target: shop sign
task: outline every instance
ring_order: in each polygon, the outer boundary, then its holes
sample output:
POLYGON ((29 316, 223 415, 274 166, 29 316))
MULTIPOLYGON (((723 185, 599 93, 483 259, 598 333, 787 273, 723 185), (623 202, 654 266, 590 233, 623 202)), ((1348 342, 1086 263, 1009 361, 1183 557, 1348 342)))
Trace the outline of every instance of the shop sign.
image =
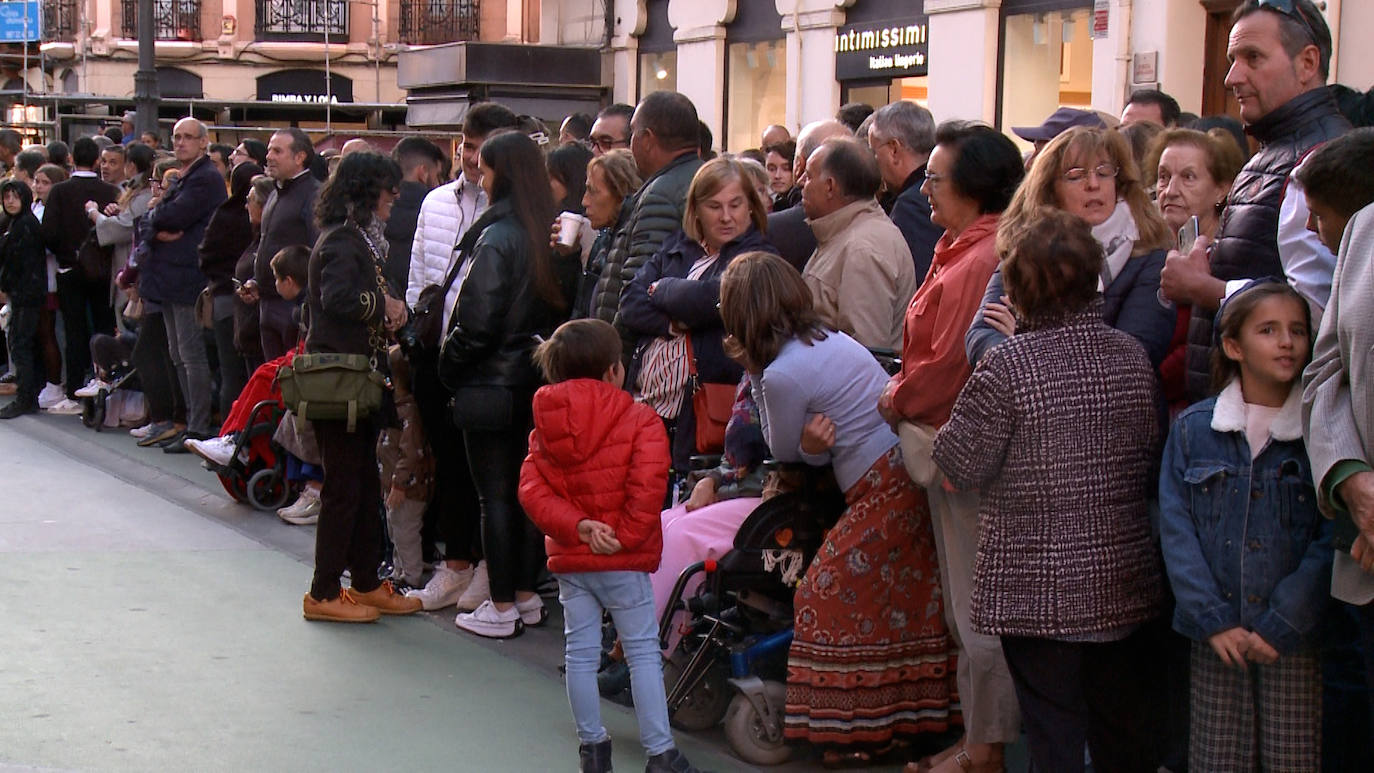
POLYGON ((928 28, 926 16, 921 16, 897 21, 871 22, 840 27, 835 41, 836 77, 840 80, 911 77, 925 76, 928 71, 928 28))
POLYGON ((1093 8, 1093 12, 1090 36, 1091 39, 1104 39, 1108 37, 1109 24, 1109 0, 1095 0, 1093 8))
POLYGON ((331 73, 327 87, 323 70, 295 69, 275 72, 257 78, 257 100, 265 102, 314 105, 349 103, 353 102, 352 79, 331 73))
POLYGON ((9 42, 40 41, 41 14, 37 0, 16 1, 11 0, 6 2, 0 2, 0 41, 9 42))

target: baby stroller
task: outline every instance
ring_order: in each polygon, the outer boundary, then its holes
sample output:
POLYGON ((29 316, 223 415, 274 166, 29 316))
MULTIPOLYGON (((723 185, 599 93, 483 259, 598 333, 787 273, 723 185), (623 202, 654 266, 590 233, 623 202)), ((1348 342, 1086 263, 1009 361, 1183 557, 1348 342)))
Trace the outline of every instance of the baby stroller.
POLYGON ((286 478, 286 457, 284 451, 271 439, 286 410, 277 399, 267 399, 254 404, 248 414, 245 426, 235 434, 235 445, 228 464, 222 465, 206 460, 203 465, 216 474, 224 488, 236 502, 247 502, 257 510, 274 511, 285 505, 293 492, 286 478))
POLYGON ((81 419, 85 427, 98 431, 123 425, 136 427, 146 416, 146 407, 135 369, 131 363, 135 338, 129 332, 113 336, 102 334, 93 336, 89 345, 97 378, 76 392, 81 402, 81 419))
POLYGON ((682 571, 673 589, 660 622, 660 646, 667 647, 675 613, 685 608, 691 619, 683 628, 684 636, 664 664, 664 676, 670 715, 673 725, 688 731, 707 729, 724 720, 727 740, 741 758, 753 764, 772 765, 785 761, 792 751, 782 739, 787 654, 792 638, 794 589, 845 506, 830 469, 767 462, 764 467, 800 477, 798 489, 766 500, 748 516, 736 534, 732 549, 718 560, 699 562, 682 571), (704 572, 707 576, 694 598, 682 599, 684 588, 695 575, 704 572))

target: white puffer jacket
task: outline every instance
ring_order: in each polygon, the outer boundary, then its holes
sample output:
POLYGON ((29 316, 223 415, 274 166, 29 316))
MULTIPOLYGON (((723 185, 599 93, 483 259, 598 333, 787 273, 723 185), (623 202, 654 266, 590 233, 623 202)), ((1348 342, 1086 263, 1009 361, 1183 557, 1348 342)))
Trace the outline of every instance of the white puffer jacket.
MULTIPOLYGON (((466 230, 480 215, 487 205, 486 195, 477 187, 475 207, 470 217, 466 217, 458 199, 463 191, 464 179, 461 174, 457 179, 431 191, 422 202, 415 232, 405 300, 409 306, 414 307, 422 290, 432 284, 442 285, 451 269, 454 249, 466 230)), ((446 331, 450 314, 458 296, 459 285, 456 281, 447 294, 444 304, 443 324, 446 331)))

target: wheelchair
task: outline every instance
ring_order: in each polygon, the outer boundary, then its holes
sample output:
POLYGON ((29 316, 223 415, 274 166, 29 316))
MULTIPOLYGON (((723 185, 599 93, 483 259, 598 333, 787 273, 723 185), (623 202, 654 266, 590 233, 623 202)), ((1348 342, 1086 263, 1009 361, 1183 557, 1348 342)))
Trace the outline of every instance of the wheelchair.
POLYGON ((202 465, 216 474, 224 488, 236 502, 246 502, 257 510, 271 512, 285 505, 293 493, 291 484, 286 480, 286 453, 271 440, 286 410, 277 399, 268 399, 255 404, 250 412, 244 429, 238 433, 233 453, 227 465, 218 465, 206 460, 202 465))

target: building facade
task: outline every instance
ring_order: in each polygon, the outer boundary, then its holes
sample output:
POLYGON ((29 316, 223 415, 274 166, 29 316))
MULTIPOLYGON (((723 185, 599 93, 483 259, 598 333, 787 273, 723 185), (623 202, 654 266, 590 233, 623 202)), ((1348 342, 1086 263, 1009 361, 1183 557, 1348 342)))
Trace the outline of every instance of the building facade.
MULTIPOLYGON (((397 59, 408 48, 461 41, 538 42, 542 23, 539 0, 152 0, 161 121, 192 114, 218 125, 352 129, 396 128, 404 124, 406 92, 397 85, 397 59)), ((138 0, 42 0, 41 40, 29 46, 28 68, 21 73, 13 53, 6 59, 11 119, 20 98, 27 104, 32 126, 51 124, 59 134, 88 129, 132 107, 138 55, 138 0), (13 85, 24 87, 24 94, 14 95, 13 85)))
MULTIPOLYGON (((1225 52, 1230 14, 1241 0, 615 0, 609 47, 615 100, 630 102, 657 88, 673 88, 691 97, 724 151, 755 146, 763 126, 779 122, 794 130, 807 122, 833 116, 839 105, 853 100, 878 105, 898 99, 913 99, 927 105, 938 119, 976 119, 1001 127, 1038 124, 1059 106, 1087 107, 1118 115, 1132 90, 1157 87, 1177 97, 1184 110, 1200 114, 1236 112, 1222 84, 1227 67, 1225 52)), ((1374 50, 1356 45, 1361 31, 1374 28, 1374 3, 1363 0, 1325 0, 1324 13, 1335 39, 1331 79, 1363 91, 1374 85, 1374 50)))

